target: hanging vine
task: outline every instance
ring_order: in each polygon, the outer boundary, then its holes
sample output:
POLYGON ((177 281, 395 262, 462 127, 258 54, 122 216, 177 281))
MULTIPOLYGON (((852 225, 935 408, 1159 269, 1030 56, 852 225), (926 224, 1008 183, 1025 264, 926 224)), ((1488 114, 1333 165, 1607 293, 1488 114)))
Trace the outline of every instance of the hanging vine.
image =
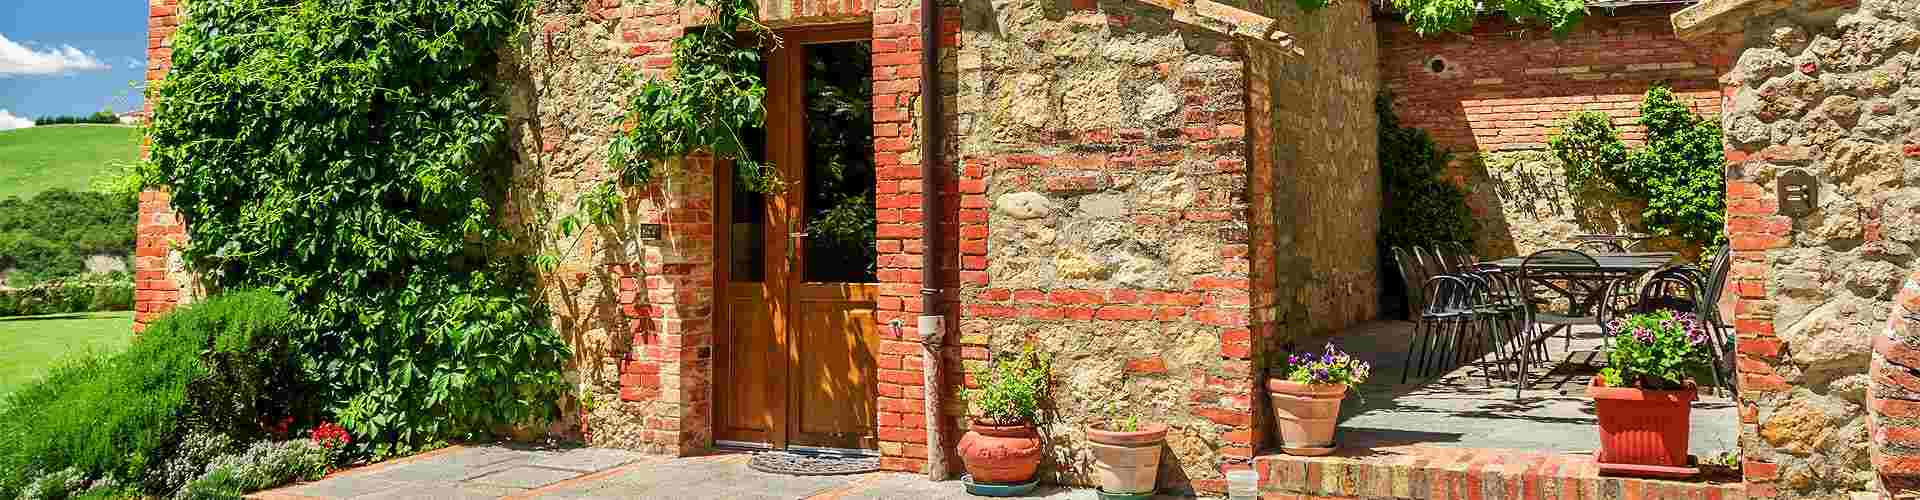
MULTIPOLYGON (((617 182, 633 186, 653 180, 662 162, 703 151, 735 165, 737 180, 753 192, 776 193, 783 187, 772 165, 755 159, 740 131, 764 126, 766 115, 764 100, 767 90, 761 68, 761 48, 780 43, 773 31, 758 19, 758 4, 753 0, 675 0, 680 7, 698 7, 710 13, 707 26, 691 27, 673 41, 671 74, 648 77, 626 104, 626 112, 613 120, 621 130, 608 145, 607 162, 617 173, 617 182)), ((582 198, 581 206, 596 223, 604 222, 619 199, 619 190, 601 186, 582 198)))

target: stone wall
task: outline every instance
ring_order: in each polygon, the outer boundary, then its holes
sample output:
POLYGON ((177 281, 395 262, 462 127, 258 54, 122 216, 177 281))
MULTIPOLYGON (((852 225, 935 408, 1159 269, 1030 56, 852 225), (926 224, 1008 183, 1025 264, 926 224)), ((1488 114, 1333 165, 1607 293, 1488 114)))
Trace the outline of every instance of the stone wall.
POLYGON ((1911 408, 1920 397, 1913 369, 1916 341, 1893 299, 1916 268, 1912 245, 1920 241, 1915 222, 1920 210, 1920 49, 1920 4, 1903 0, 1829 1, 1750 0, 1705 2, 1673 17, 1679 30, 1719 49, 1734 63, 1722 79, 1727 97, 1723 118, 1728 149, 1728 231, 1735 258, 1732 287, 1736 292, 1744 450, 1750 496, 1803 498, 1874 488, 1873 450, 1889 493, 1903 493, 1920 474, 1913 438, 1920 426, 1911 408), (1783 206, 1776 195, 1782 176, 1795 171, 1811 175, 1819 196, 1805 215, 1783 206))
MULTIPOLYGON (((1404 125, 1428 131, 1440 146, 1457 154, 1446 175, 1468 191, 1470 209, 1483 224, 1475 240, 1476 252, 1486 257, 1524 255, 1541 249, 1571 247, 1573 234, 1645 232, 1638 222, 1643 203, 1600 191, 1570 192, 1563 167, 1546 152, 1547 141, 1567 114, 1584 110, 1607 112, 1630 146, 1639 146, 1645 135, 1636 122, 1643 93, 1654 84, 1666 82, 1702 116, 1719 115, 1719 89, 1712 79, 1719 73, 1710 53, 1676 38, 1666 17, 1678 7, 1653 6, 1598 10, 1564 39, 1556 39, 1543 29, 1495 17, 1483 18, 1467 33, 1421 36, 1397 20, 1382 20, 1380 32, 1382 81, 1395 97, 1395 111, 1404 125)), ((1654 242, 1653 248, 1677 248, 1677 242, 1654 242)))
POLYGON ((992 352, 1004 353, 1029 343, 1054 356, 1054 383, 1047 480, 1087 485, 1092 458, 1080 430, 1111 407, 1171 426, 1162 484, 1183 484, 1192 479, 1217 479, 1220 454, 1251 458, 1252 448, 1244 435, 1237 444, 1221 442, 1227 431, 1248 427, 1251 411, 1246 389, 1251 376, 1247 349, 1223 350, 1223 340, 1247 336, 1249 262, 1245 238, 1245 71, 1241 47, 1222 36, 1181 24, 1152 4, 1124 1, 1101 2, 1097 10, 1068 10, 1051 1, 1017 0, 964 6, 958 104, 973 120, 962 124, 961 151, 969 168, 983 169, 987 220, 962 226, 962 233, 985 231, 984 282, 962 281, 962 339, 985 339, 992 352))

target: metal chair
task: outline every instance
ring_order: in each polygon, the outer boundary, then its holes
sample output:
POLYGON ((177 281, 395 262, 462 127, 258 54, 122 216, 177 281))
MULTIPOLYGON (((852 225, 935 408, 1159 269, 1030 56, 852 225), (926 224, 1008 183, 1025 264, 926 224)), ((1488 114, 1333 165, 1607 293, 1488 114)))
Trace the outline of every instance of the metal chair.
POLYGON ((1614 241, 1600 240, 1586 240, 1578 243, 1575 247, 1576 250, 1586 253, 1596 254, 1626 253, 1625 247, 1614 241))
POLYGON ((1526 371, 1531 362, 1526 354, 1538 352, 1532 344, 1546 342, 1555 332, 1564 332, 1569 359, 1572 353, 1571 344, 1573 327, 1585 325, 1599 327, 1601 323, 1594 309, 1598 302, 1607 299, 1616 283, 1604 277, 1597 262, 1588 254, 1568 249, 1550 249, 1531 254, 1523 260, 1519 280, 1519 292, 1525 303, 1524 333, 1521 337, 1523 356, 1519 383, 1515 393, 1530 387, 1526 371), (1564 310, 1554 311, 1549 308, 1564 304, 1564 310), (1541 291, 1557 297, 1541 297, 1541 291))
POLYGON ((1417 369, 1423 377, 1445 367, 1445 360, 1452 355, 1460 333, 1472 319, 1473 311, 1471 298, 1472 287, 1464 278, 1448 275, 1440 275, 1429 278, 1422 286, 1422 295, 1425 299, 1422 305, 1414 336, 1411 340, 1402 373, 1402 384, 1417 369))
POLYGON ((1421 308, 1425 304, 1424 300, 1423 287, 1427 277, 1422 266, 1411 257, 1403 248, 1396 246, 1390 248, 1391 257, 1406 290, 1407 317, 1408 321, 1417 321, 1421 316, 1421 308))

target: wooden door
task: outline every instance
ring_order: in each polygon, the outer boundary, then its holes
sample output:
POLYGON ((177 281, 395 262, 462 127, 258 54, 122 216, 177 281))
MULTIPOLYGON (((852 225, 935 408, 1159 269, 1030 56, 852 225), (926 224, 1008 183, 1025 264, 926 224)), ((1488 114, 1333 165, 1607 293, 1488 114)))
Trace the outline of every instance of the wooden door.
POLYGON ((730 166, 716 167, 716 220, 723 224, 716 236, 717 281, 726 285, 716 324, 716 440, 781 448, 792 446, 868 449, 877 447, 876 375, 879 337, 873 314, 877 291, 871 223, 862 234, 849 222, 874 216, 869 32, 865 27, 831 27, 781 33, 784 43, 766 55, 768 121, 765 130, 745 132, 762 139, 759 158, 775 167, 786 189, 772 195, 741 190, 730 166))

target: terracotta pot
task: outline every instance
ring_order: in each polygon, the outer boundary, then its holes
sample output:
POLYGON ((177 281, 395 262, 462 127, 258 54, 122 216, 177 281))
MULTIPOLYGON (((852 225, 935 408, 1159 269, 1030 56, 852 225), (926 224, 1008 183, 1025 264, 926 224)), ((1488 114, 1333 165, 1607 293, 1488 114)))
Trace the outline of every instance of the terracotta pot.
POLYGON ((1268 379, 1267 385, 1275 416, 1276 425, 1283 448, 1331 448, 1341 404, 1348 387, 1343 384, 1307 384, 1278 379, 1268 379))
POLYGON ((1597 461, 1603 463, 1668 467, 1687 467, 1691 403, 1697 398, 1697 389, 1665 391, 1604 387, 1597 376, 1590 385, 1589 394, 1594 399, 1600 428, 1601 451, 1597 461))
POLYGON ((1007 484, 1027 483, 1033 479, 1042 454, 1039 435, 1031 424, 1003 426, 972 422, 969 430, 957 444, 956 450, 962 459, 968 472, 975 482, 1007 484))
POLYGON ((1093 471, 1100 487, 1104 492, 1127 494, 1150 493, 1156 490, 1157 475, 1162 447, 1168 428, 1165 424, 1145 424, 1136 431, 1108 431, 1090 425, 1085 429, 1094 458, 1093 471))

